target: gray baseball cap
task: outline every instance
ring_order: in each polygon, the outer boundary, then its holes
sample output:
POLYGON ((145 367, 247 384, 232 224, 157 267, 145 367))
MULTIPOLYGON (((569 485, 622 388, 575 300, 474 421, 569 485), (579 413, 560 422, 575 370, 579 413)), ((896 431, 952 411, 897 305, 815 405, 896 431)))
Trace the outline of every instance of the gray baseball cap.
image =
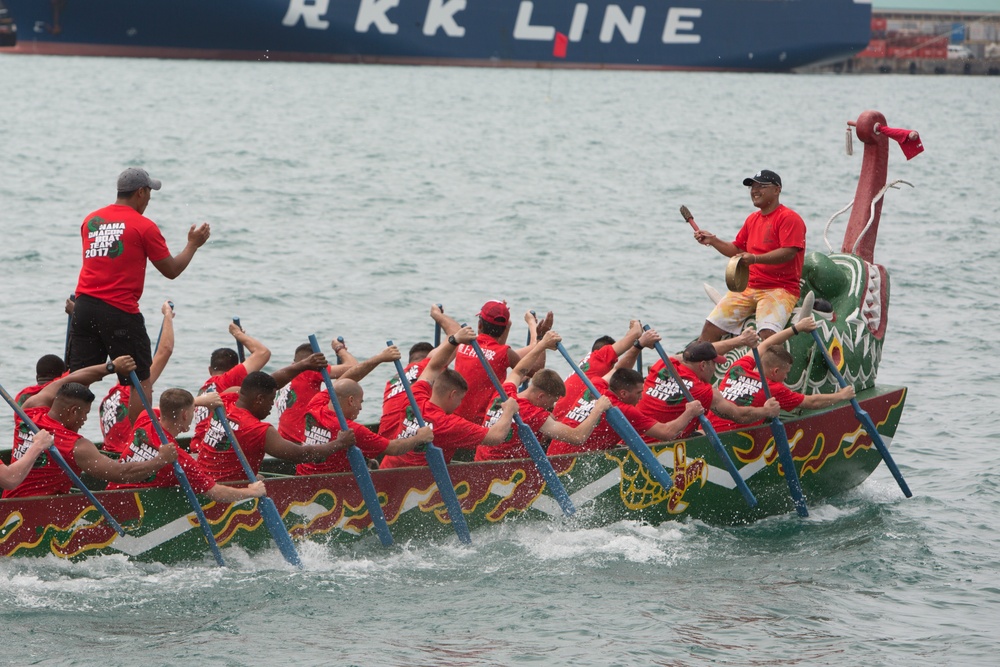
POLYGON ((154 190, 159 190, 161 187, 161 181, 150 177, 147 171, 141 168, 131 167, 126 169, 119 175, 117 183, 117 192, 131 192, 143 187, 148 187, 154 190))

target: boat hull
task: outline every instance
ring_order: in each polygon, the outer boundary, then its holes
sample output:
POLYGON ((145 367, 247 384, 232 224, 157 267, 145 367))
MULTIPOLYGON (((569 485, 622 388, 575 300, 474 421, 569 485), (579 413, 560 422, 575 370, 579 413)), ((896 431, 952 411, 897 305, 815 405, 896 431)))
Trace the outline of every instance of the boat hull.
POLYGON ((18 28, 18 43, 12 52, 41 54, 460 65, 484 65, 642 69, 787 70, 804 65, 847 58, 864 49, 870 40, 871 3, 848 0, 699 0, 669 3, 548 0, 349 0, 333 3, 326 0, 171 0, 103 0, 99 4, 71 0, 4 0, 18 28))
MULTIPOLYGON (((628 449, 553 457, 552 462, 579 510, 573 520, 583 525, 604 525, 625 519, 657 524, 686 517, 720 525, 740 525, 794 510, 768 426, 721 434, 724 443, 759 502, 756 508, 747 506, 706 437, 653 446, 659 460, 673 473, 674 487, 669 493, 646 474, 628 449)), ((0 556, 54 556, 75 560, 105 554, 123 554, 140 561, 175 562, 210 558, 208 548, 182 492, 177 488, 99 492, 99 499, 127 530, 126 537, 117 536, 83 495, 0 501, 0 556)), ((859 427, 850 404, 786 420, 786 429, 804 492, 811 505, 853 488, 865 480, 882 461, 866 433, 859 427)), ((343 542, 376 537, 351 473, 340 474, 267 479, 268 490, 293 537, 323 542, 343 542)), ((517 520, 562 520, 562 513, 529 459, 503 462, 455 463, 449 468, 468 523, 473 531, 498 523, 517 520)), ((428 468, 407 468, 372 472, 391 531, 396 540, 446 538, 454 534, 441 498, 428 468)), ((252 553, 273 545, 253 500, 228 506, 202 498, 203 508, 221 547, 235 545, 252 553)), ((906 388, 880 387, 861 392, 858 399, 871 416, 885 442, 891 442, 904 407, 906 388)))

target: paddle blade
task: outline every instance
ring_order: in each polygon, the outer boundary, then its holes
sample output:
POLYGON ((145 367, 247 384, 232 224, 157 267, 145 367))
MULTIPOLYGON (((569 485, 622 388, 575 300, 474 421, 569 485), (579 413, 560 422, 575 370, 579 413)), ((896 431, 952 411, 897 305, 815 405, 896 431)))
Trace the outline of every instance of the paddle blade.
POLYGON ((297 550, 290 536, 272 499, 266 496, 258 498, 258 509, 268 530, 286 561, 295 566, 301 568, 302 563, 297 550))
POLYGON ((623 441, 665 491, 669 491, 673 485, 671 476, 653 454, 648 445, 644 442, 619 408, 613 407, 605 413, 605 418, 623 441))
POLYGON ((442 450, 431 443, 424 454, 433 477, 444 502, 454 529, 460 541, 467 544, 471 543, 471 535, 458 498, 449 474, 442 450))
POLYGON ((352 472, 356 483, 362 495, 372 521, 373 526, 383 546, 391 546, 394 542, 382 509, 377 492, 374 486, 372 478, 363 454, 357 446, 352 446, 348 448, 347 454, 352 472))

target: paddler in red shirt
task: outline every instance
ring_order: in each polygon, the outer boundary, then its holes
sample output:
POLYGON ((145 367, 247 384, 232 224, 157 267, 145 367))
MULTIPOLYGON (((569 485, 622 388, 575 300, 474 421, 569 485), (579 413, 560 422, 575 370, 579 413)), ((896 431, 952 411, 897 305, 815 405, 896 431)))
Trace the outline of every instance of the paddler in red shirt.
MULTIPOLYGON (((690 404, 661 359, 650 370, 641 389, 641 399, 638 403, 639 410, 648 417, 662 421, 675 418, 693 405, 697 406, 699 415, 709 410, 740 424, 748 424, 779 415, 780 406, 777 400, 771 398, 758 407, 736 405, 724 397, 717 387, 711 384, 718 363, 723 363, 726 359, 719 352, 719 346, 725 345, 734 348, 739 340, 756 347, 756 335, 748 329, 740 337, 713 344, 705 341, 695 341, 684 350, 681 361, 670 358, 680 379, 685 383, 694 401, 690 404)), ((688 420, 680 433, 673 437, 682 438, 691 436, 699 422, 688 420)))
MULTIPOLYGON (((542 368, 534 373, 528 386, 522 393, 517 391, 526 373, 544 362, 545 352, 556 348, 561 339, 558 333, 549 330, 529 353, 525 355, 509 375, 503 386, 506 395, 516 397, 519 406, 518 415, 542 443, 550 438, 578 445, 587 440, 605 412, 612 404, 609 398, 602 396, 582 423, 571 425, 554 420, 552 411, 557 401, 566 394, 565 384, 558 374, 550 369, 542 368)), ((480 461, 530 458, 530 454, 523 443, 519 429, 512 427, 504 441, 496 445, 481 445, 476 449, 475 460, 480 461)), ((500 418, 503 402, 498 394, 494 394, 494 399, 484 421, 484 427, 489 428, 500 418)))
MULTIPOLYGON (((83 473, 111 482, 129 483, 143 480, 177 459, 177 451, 173 445, 163 446, 152 459, 141 462, 120 463, 107 457, 89 440, 81 436, 78 432, 86 421, 95 397, 85 385, 75 382, 58 383, 54 382, 24 403, 25 412, 39 428, 54 434, 54 444, 71 468, 79 475, 83 473)), ((3 498, 67 494, 72 483, 53 458, 43 454, 21 484, 3 493, 3 498)), ((25 428, 23 440, 12 451, 12 460, 17 461, 31 448, 33 435, 25 428)), ((129 358, 128 364, 118 370, 127 372, 135 367, 129 358)))
MULTIPOLYGON (((118 176, 116 203, 88 214, 81 226, 82 250, 82 265, 76 290, 76 303, 72 317, 68 361, 71 371, 102 363, 108 359, 128 355, 135 361, 137 375, 147 396, 151 396, 150 369, 152 358, 149 339, 139 307, 139 300, 143 293, 147 259, 167 279, 175 279, 186 269, 198 249, 207 242, 211 232, 208 223, 190 227, 185 248, 177 255, 171 254, 157 225, 143 215, 150 201, 151 191, 161 189, 161 181, 151 178, 145 169, 130 167, 118 176)), ((144 409, 138 395, 131 397, 130 414, 137 415, 144 409)), ((128 378, 119 377, 123 385, 128 378)))
MULTIPOLYGON (((320 369, 311 369, 302 372, 279 390, 275 405, 278 411, 278 431, 281 436, 294 442, 303 442, 305 417, 311 400, 321 389, 324 383, 320 369)), ((358 365, 358 361, 350 352, 344 343, 335 338, 331 343, 332 349, 339 360, 338 364, 326 366, 331 379, 338 379, 349 369, 358 365)), ((303 361, 313 354, 311 343, 303 343, 296 348, 293 361, 303 361)))
MULTIPOLYGON (((179 388, 170 388, 160 394, 159 407, 155 414, 169 443, 177 448, 178 462, 195 493, 200 493, 217 502, 230 503, 265 495, 266 491, 263 481, 256 481, 243 488, 217 483, 192 456, 178 447, 177 436, 189 430, 193 421, 196 404, 211 408, 222 404, 217 394, 205 394, 195 399, 190 392, 179 388)), ((144 412, 137 420, 131 439, 120 459, 124 463, 144 461, 154 459, 160 447, 160 438, 148 413, 144 412)), ((148 488, 178 486, 178 481, 172 466, 164 466, 151 478, 141 482, 121 484, 113 483, 108 485, 108 490, 148 488)))
MULTIPOLYGON (((504 402, 501 416, 494 425, 488 428, 470 422, 454 413, 466 395, 468 385, 462 375, 453 370, 447 368, 460 345, 467 344, 476 339, 476 333, 469 327, 463 327, 456 334, 449 336, 434 352, 429 363, 412 387, 413 394, 425 422, 432 427, 435 445, 442 449, 446 461, 450 461, 459 448, 474 448, 481 444, 499 444, 506 438, 514 415, 519 407, 515 398, 509 398, 504 402)), ((399 456, 384 456, 380 467, 384 469, 412 466, 427 466, 426 453, 412 451, 399 456)), ((418 432, 420 426, 410 408, 395 438, 406 438, 418 432)))
POLYGON ((729 291, 707 317, 699 340, 712 342, 719 341, 727 333, 739 336, 744 321, 753 314, 760 337, 764 339, 784 328, 799 297, 806 238, 806 226, 799 214, 779 202, 782 185, 781 177, 771 170, 762 170, 742 182, 748 187, 753 204, 758 210, 748 216, 733 242, 727 242, 704 230, 694 231, 694 238, 703 245, 710 245, 727 257, 741 256, 749 265, 749 281, 746 289, 740 293, 729 291))
MULTIPOLYGON (((254 473, 258 472, 265 454, 296 463, 315 462, 327 459, 330 455, 355 443, 354 434, 350 429, 339 433, 336 439, 326 443, 307 446, 289 441, 281 437, 273 426, 263 421, 271 412, 279 384, 270 374, 255 370, 244 379, 238 393, 220 394, 228 421, 254 473)), ((197 442, 198 462, 217 481, 225 482, 245 479, 245 473, 234 451, 224 428, 213 412, 209 427, 201 440, 197 442)))

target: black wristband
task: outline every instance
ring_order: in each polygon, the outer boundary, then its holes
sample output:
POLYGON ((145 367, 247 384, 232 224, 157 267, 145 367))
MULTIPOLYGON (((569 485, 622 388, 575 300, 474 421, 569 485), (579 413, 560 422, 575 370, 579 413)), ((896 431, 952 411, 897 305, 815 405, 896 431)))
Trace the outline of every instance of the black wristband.
POLYGON ((454 346, 458 346, 460 344, 457 340, 454 335, 449 335, 447 340, 449 344, 450 344, 454 346))
POLYGON ((108 361, 105 367, 108 374, 115 373, 115 366, 113 361, 108 361))
POLYGON ((796 327, 794 323, 791 327, 793 334, 797 335, 799 332, 796 327))
POLYGON ((634 341, 633 346, 634 347, 641 350, 642 348, 642 346, 639 340, 637 339, 638 340, 634 341))

